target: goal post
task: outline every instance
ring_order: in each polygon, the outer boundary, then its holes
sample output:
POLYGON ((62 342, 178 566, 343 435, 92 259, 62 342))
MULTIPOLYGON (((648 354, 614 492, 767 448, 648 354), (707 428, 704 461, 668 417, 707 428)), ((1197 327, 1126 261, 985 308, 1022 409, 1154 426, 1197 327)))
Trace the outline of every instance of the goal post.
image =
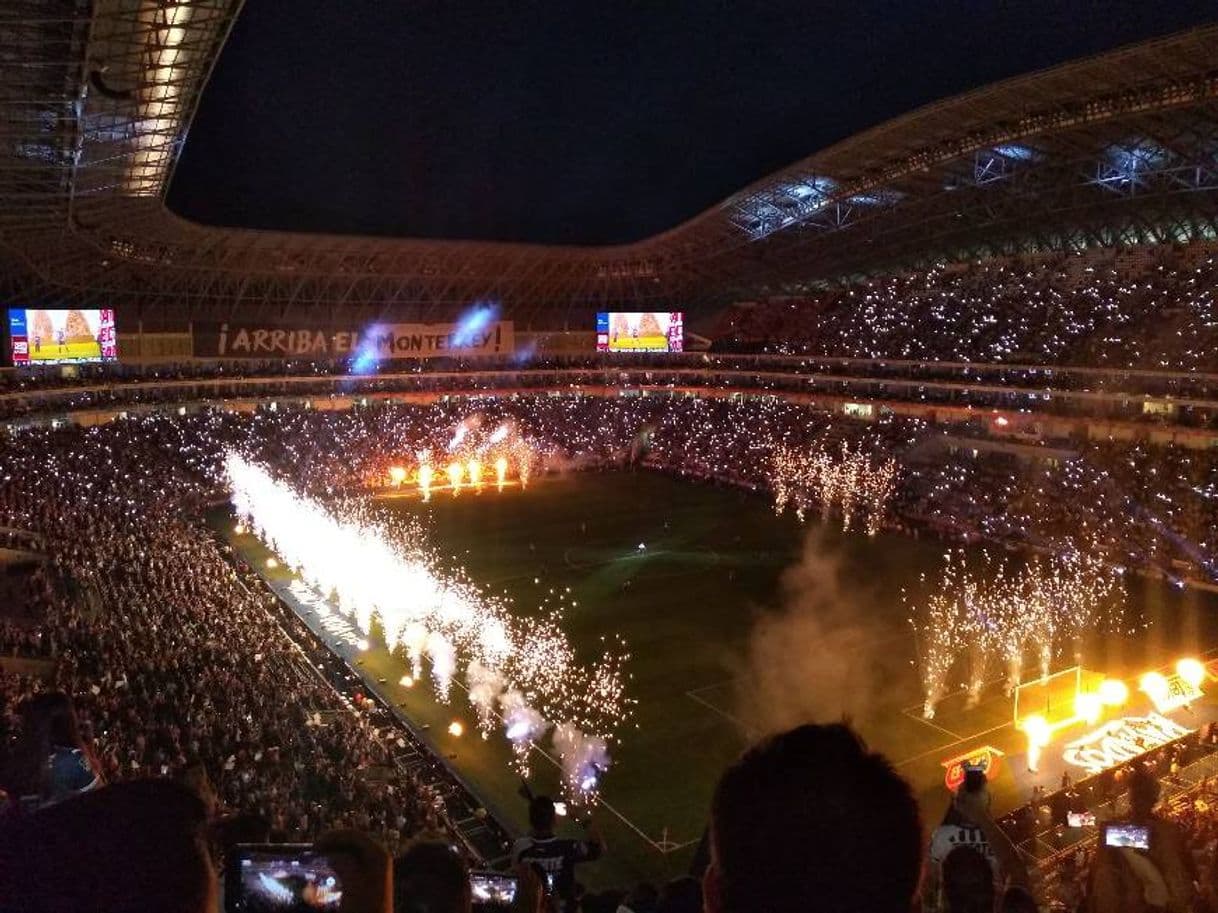
POLYGON ((1081 666, 1075 665, 1044 677, 1021 683, 1014 690, 1014 722, 1017 729, 1027 717, 1040 716, 1049 724, 1076 716, 1076 703, 1078 695, 1083 689, 1083 671, 1081 666))

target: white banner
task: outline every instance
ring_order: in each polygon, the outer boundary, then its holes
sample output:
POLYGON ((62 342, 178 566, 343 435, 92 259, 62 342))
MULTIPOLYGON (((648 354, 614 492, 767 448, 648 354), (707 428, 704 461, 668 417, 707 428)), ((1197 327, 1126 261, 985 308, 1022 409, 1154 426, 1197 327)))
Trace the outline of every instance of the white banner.
POLYGON ((234 323, 196 325, 194 329, 194 353, 196 357, 259 358, 329 358, 366 357, 370 359, 491 356, 514 353, 514 324, 510 321, 499 321, 472 329, 460 329, 458 324, 374 324, 358 329, 268 327, 234 323))

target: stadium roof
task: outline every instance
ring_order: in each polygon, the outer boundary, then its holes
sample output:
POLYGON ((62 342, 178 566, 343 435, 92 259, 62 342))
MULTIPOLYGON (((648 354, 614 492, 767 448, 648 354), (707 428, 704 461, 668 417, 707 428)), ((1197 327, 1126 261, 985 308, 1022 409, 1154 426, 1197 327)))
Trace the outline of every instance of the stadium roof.
POLYGON ((10 0, 0 7, 4 43, 0 50, 0 271, 11 302, 111 305, 145 317, 329 315, 336 306, 367 319, 386 311, 428 319, 480 300, 498 300, 520 320, 560 321, 568 311, 582 327, 591 305, 690 307, 732 296, 795 291, 805 284, 927 259, 1215 236, 1218 213, 1218 26, 1201 28, 1003 82, 926 107, 847 139, 751 185, 680 226, 638 243, 607 247, 564 247, 482 242, 374 238, 219 228, 193 223, 168 211, 164 197, 200 95, 242 3, 238 0, 10 0))

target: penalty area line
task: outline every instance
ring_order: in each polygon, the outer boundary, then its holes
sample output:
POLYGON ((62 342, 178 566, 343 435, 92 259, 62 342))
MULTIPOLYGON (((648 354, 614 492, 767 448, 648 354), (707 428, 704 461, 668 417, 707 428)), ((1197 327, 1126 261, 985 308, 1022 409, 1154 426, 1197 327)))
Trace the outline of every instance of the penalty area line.
POLYGON ((963 736, 935 723, 921 715, 915 715, 907 709, 902 709, 901 713, 910 719, 923 724, 947 735, 958 741, 962 741, 967 740, 971 736, 963 736))
POLYGON ((895 763, 894 766, 899 768, 933 755, 945 750, 967 742, 983 738, 995 732, 1014 727, 1013 722, 1007 722, 947 743, 895 763))

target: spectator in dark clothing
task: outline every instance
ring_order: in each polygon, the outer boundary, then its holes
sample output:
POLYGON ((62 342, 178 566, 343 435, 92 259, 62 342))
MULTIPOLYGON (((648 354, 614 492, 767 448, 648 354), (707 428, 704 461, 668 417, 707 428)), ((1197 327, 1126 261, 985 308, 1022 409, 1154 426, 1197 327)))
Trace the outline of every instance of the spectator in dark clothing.
POLYGON ((649 882, 641 882, 624 898, 618 907, 616 913, 656 913, 657 904, 659 893, 653 884, 649 882))
POLYGON ((803 726, 759 742, 724 773, 714 793, 711 814, 711 862, 703 879, 705 913, 858 913, 908 913, 917 889, 921 867, 922 830, 917 805, 907 784, 881 755, 870 752, 854 731, 844 724, 803 726))
POLYGON ((692 877, 687 876, 671 880, 661 888, 655 913, 702 913, 702 892, 700 882, 692 877))
POLYGON ((547 891, 558 898, 562 909, 573 909, 576 895, 575 866, 579 863, 596 860, 604 854, 604 842, 590 821, 587 826, 586 840, 578 840, 556 837, 555 830, 557 815, 554 803, 548 796, 538 796, 531 799, 529 811, 530 834, 516 841, 512 854, 513 861, 537 866, 545 877, 547 891))
POLYGON ((394 913, 469 913, 472 901, 469 870, 461 856, 450 845, 437 841, 425 841, 414 844, 393 863, 394 913))
POLYGON ((45 808, 30 816, 9 818, 0 829, 0 913, 211 913, 218 908, 217 879, 206 844, 204 803, 189 789, 166 779, 122 782, 45 808))
POLYGON ((992 913, 995 905, 994 879, 990 863, 974 846, 962 845, 950 851, 942 863, 943 893, 942 913, 992 913))
POLYGON ((1038 906, 1032 895, 1026 888, 1017 886, 1007 889, 1002 898, 999 908, 999 913, 1038 913, 1038 906))
POLYGON ((75 712, 70 698, 62 692, 51 692, 30 697, 18 708, 21 719, 21 734, 4 777, 4 790, 30 810, 97 788, 102 782, 98 764, 91 751, 79 734, 75 712))
POLYGON ((1128 823, 1148 828, 1148 850, 1139 850, 1126 847, 1100 846, 1093 863, 1089 895, 1090 908, 1097 913, 1137 912, 1146 909, 1161 909, 1173 913, 1188 913, 1193 910, 1197 897, 1197 878, 1194 861, 1183 830, 1175 823, 1154 813, 1160 794, 1159 782, 1143 765, 1131 772, 1128 782, 1129 808, 1128 823))

